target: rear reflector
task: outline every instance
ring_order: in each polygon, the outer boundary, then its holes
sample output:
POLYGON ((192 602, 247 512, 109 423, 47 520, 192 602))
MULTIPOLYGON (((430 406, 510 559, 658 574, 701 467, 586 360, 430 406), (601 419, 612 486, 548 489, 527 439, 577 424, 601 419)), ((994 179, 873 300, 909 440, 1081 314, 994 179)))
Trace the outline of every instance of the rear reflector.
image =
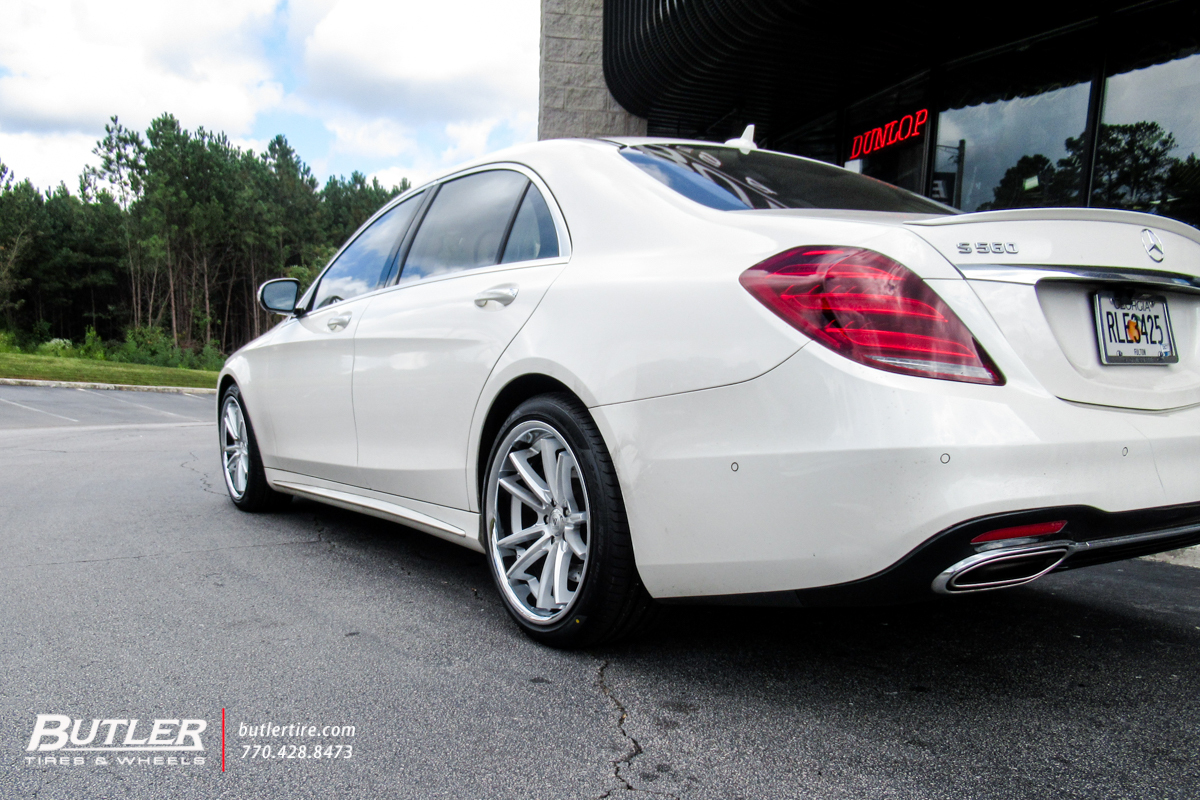
POLYGON ((1001 540, 1042 536, 1059 533, 1066 525, 1067 521, 1053 521, 1006 528, 991 531, 971 539, 972 544, 1001 540))
POLYGON ((959 381, 997 385, 1005 383, 1002 375, 957 316, 923 280, 899 263, 870 249, 818 246, 795 248, 772 257, 743 272, 739 280, 747 290, 782 319, 822 345, 859 363, 892 372, 959 381))

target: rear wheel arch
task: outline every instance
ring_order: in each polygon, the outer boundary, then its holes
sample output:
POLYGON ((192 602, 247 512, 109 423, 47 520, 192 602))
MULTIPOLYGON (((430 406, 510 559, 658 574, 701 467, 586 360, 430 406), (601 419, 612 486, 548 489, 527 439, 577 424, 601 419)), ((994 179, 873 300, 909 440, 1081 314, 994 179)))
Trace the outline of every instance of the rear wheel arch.
POLYGON ((542 644, 573 649, 619 639, 643 627, 654 619, 656 606, 640 580, 620 486, 605 440, 585 404, 570 391, 539 392, 518 404, 504 419, 490 447, 481 497, 482 538, 491 571, 507 611, 526 633, 542 644))
POLYGON ((542 394, 565 393, 579 400, 578 396, 560 381, 547 375, 538 373, 529 373, 515 378, 503 387, 493 399, 487 413, 480 433, 475 476, 475 495, 482 509, 485 475, 490 454, 496 439, 506 419, 519 405, 529 399, 542 394))

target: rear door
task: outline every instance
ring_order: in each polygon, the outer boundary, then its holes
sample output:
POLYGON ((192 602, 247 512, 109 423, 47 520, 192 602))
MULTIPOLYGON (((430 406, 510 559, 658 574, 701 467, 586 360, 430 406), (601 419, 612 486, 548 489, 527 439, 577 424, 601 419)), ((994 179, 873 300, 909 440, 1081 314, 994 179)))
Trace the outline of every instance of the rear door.
POLYGON ((476 402, 490 372, 564 265, 568 256, 565 224, 536 175, 513 169, 484 169, 441 184, 416 232, 405 243, 399 283, 376 297, 357 329, 353 390, 359 443, 358 464, 367 488, 450 507, 468 509, 466 464, 469 427, 476 402))

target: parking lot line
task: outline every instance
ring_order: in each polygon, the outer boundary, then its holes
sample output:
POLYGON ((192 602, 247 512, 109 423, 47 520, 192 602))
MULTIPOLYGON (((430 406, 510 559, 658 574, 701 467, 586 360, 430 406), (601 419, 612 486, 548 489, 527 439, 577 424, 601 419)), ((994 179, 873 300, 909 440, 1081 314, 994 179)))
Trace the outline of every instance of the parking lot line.
POLYGON ((199 422, 196 418, 178 414, 138 403, 135 403, 116 396, 100 395, 100 393, 92 390, 80 388, 76 390, 78 391, 94 395, 99 395, 111 400, 158 413, 187 420, 199 422))
POLYGON ((0 398, 0 402, 6 403, 23 409, 51 416, 60 419, 77 423, 79 420, 67 417, 31 407, 2 398, 0 398))

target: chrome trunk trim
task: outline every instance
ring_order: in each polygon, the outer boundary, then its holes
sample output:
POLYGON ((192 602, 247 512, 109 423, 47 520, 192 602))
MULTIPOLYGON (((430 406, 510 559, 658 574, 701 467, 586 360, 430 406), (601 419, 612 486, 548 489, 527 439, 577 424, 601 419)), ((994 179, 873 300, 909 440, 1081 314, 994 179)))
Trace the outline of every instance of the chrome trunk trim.
POLYGON ((967 280, 973 280, 1034 285, 1043 280, 1086 281, 1136 285, 1186 293, 1200 294, 1200 278, 1183 274, 1149 270, 1085 266, 1077 267, 1047 266, 972 265, 959 264, 955 266, 967 280))

